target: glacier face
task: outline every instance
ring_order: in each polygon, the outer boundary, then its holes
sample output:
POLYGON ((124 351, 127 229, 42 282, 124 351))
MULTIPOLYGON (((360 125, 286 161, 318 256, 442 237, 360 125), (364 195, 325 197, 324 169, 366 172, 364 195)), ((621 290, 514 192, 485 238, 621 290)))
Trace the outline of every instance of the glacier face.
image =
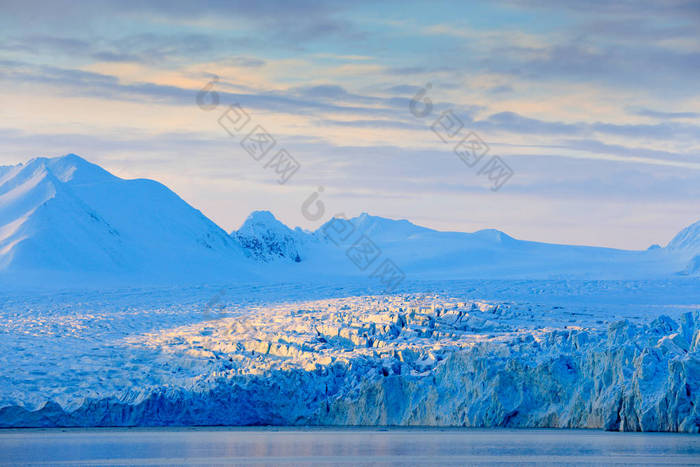
POLYGON ((356 425, 437 425, 441 426, 595 428, 625 431, 676 431, 697 433, 700 428, 700 354, 699 313, 684 315, 681 326, 661 318, 645 326, 635 326, 626 321, 614 323, 606 332, 574 331, 551 331, 534 340, 527 338, 506 344, 481 344, 470 349, 452 353, 431 374, 419 377, 384 378, 364 382, 353 393, 334 402, 329 413, 321 417, 322 423, 356 425))
POLYGON ((700 427, 700 312, 694 304, 663 305, 679 295, 697 304, 697 279, 666 283, 636 282, 518 282, 418 284, 395 295, 366 295, 364 286, 238 286, 224 294, 219 305, 211 307, 210 290, 160 290, 115 292, 107 297, 66 295, 64 304, 46 297, 27 304, 34 312, 22 322, 21 300, 6 299, 4 333, 8 338, 1 342, 0 372, 7 384, 0 386, 0 426, 273 425, 397 425, 603 428, 608 430, 697 432, 700 427), (659 301, 633 303, 643 290, 659 301))

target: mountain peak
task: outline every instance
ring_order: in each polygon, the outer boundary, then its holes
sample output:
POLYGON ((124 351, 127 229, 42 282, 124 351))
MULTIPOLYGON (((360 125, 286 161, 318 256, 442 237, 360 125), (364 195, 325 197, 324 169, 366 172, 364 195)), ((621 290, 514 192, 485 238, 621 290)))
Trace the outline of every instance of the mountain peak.
POLYGON ((272 212, 268 210, 255 210, 247 217, 246 222, 250 221, 261 222, 265 222, 274 223, 279 222, 272 212))
POLYGON ((80 164, 86 164, 93 165, 85 159, 73 153, 70 153, 62 156, 52 157, 48 157, 42 156, 34 157, 24 164, 19 164, 24 166, 47 164, 59 164, 63 163, 80 164))
POLYGON ((433 230, 425 227, 419 226, 405 219, 394 219, 371 215, 365 212, 359 216, 349 220, 359 229, 363 231, 370 231, 376 235, 410 235, 421 232, 428 232, 433 230))
POLYGON ((420 227, 405 219, 395 219, 372 215, 366 212, 362 212, 359 216, 349 219, 357 227, 374 225, 389 226, 420 227))
POLYGON ((118 178, 98 166, 73 153, 58 157, 36 157, 30 160, 26 163, 15 166, 18 170, 34 173, 38 170, 43 171, 53 176, 61 182, 76 182, 78 183, 86 181, 94 182, 118 178))
POLYGON ((506 242, 515 241, 516 239, 501 231, 496 229, 484 229, 474 232, 474 235, 479 237, 500 243, 506 242))
POLYGON ((292 230, 280 221, 269 211, 253 211, 238 231, 231 232, 231 236, 237 239, 248 255, 265 262, 280 258, 284 258, 297 262, 301 262, 300 249, 300 238, 298 233, 292 230))
POLYGON ((74 163, 84 163, 89 164, 89 162, 85 159, 81 157, 74 153, 70 153, 63 156, 56 157, 50 159, 57 161, 62 161, 74 163))
POLYGON ((236 233, 246 235, 256 235, 260 233, 272 231, 282 233, 288 233, 292 230, 276 218, 270 211, 264 210, 257 210, 259 211, 254 211, 248 216, 243 224, 236 233))

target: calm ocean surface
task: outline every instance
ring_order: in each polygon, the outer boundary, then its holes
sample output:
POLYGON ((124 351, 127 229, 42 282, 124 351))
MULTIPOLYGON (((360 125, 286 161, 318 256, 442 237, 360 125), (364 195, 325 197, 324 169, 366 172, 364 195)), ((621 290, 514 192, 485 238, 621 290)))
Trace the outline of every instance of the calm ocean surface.
POLYGON ((4 465, 317 465, 632 465, 700 465, 700 435, 648 433, 611 433, 581 430, 437 429, 303 429, 271 428, 243 429, 211 428, 155 429, 94 429, 0 430, 0 463, 4 465))

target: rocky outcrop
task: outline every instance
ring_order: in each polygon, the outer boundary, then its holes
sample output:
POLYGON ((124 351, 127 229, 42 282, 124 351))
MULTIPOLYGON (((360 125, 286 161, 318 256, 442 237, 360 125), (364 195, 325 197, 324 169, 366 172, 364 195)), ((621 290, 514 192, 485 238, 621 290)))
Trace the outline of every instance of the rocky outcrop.
POLYGON ((260 262, 269 262, 281 259, 298 263, 302 261, 301 246, 305 234, 290 229, 279 221, 269 211, 256 211, 251 214, 239 230, 232 232, 231 236, 239 242, 248 256, 260 262))

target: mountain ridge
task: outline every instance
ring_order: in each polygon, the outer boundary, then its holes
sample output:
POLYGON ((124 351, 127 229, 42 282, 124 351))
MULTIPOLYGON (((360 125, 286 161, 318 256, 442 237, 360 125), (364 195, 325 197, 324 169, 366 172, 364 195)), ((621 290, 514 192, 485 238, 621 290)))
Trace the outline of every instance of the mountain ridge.
POLYGON ((543 243, 517 239, 497 229, 483 229, 472 233, 440 231, 417 225, 406 219, 389 219, 364 213, 349 219, 330 219, 313 232, 288 227, 268 211, 253 211, 238 230, 228 233, 164 185, 149 179, 124 180, 74 154, 56 158, 34 158, 26 163, 0 167, 0 275, 6 279, 28 274, 29 281, 82 275, 84 280, 98 280, 100 276, 121 277, 128 282, 168 280, 178 281, 247 280, 260 276, 284 279, 366 276, 378 256, 391 261, 415 278, 604 278, 665 277, 678 274, 693 275, 698 273, 697 257, 700 253, 700 222, 690 225, 677 234, 665 247, 646 250, 622 250, 598 247, 543 243), (360 240, 373 249, 372 257, 363 259, 367 264, 357 264, 358 256, 350 254, 360 240), (343 239, 331 238, 335 222, 348 222, 343 239))

